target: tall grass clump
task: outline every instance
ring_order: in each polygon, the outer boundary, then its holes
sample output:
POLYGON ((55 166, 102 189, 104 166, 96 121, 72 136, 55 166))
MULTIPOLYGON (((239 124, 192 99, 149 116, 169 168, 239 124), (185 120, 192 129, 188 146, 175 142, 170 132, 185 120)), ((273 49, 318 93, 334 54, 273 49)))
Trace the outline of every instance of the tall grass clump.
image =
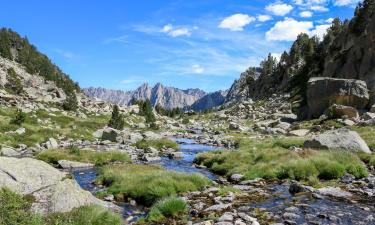
MULTIPOLYGON (((344 150, 328 151, 323 150, 319 151, 309 150, 304 150, 297 152, 289 150, 289 146, 298 146, 302 143, 301 139, 270 139, 259 141, 242 141, 238 150, 232 151, 226 151, 222 150, 200 154, 195 158, 195 163, 206 166, 216 173, 222 175, 229 176, 235 173, 239 173, 244 174, 247 179, 262 178, 267 179, 271 179, 275 178, 282 179, 307 180, 317 178, 325 180, 337 179, 342 177, 345 173, 349 173, 360 179, 368 175, 367 169, 356 154, 344 150)), ((362 158, 366 158, 371 162, 371 156, 362 156, 362 158)))
POLYGON ((163 148, 171 148, 177 150, 178 148, 178 144, 175 142, 169 139, 163 138, 164 139, 146 140, 142 140, 138 141, 135 145, 138 149, 145 149, 149 147, 151 147, 155 148, 159 150, 163 148))
POLYGON ((164 220, 167 218, 169 219, 173 219, 186 213, 187 211, 187 205, 185 201, 180 198, 174 197, 168 197, 157 202, 152 206, 147 216, 147 221, 154 222, 159 222, 164 220))
POLYGON ((121 162, 123 163, 130 162, 130 156, 126 153, 118 151, 114 151, 102 152, 87 150, 81 150, 75 147, 64 150, 47 150, 39 153, 36 157, 40 160, 44 161, 51 164, 57 164, 59 160, 66 160, 82 162, 88 163, 92 163, 98 166, 100 166, 116 162, 121 162))
POLYGON ((139 203, 148 206, 150 206, 157 201, 163 198, 190 191, 195 191, 210 183, 209 179, 197 174, 187 174, 164 170, 161 167, 148 165, 137 165, 123 164, 125 165, 106 166, 99 171, 97 182, 105 185, 109 187, 107 191, 118 196, 129 197, 136 200, 139 203))

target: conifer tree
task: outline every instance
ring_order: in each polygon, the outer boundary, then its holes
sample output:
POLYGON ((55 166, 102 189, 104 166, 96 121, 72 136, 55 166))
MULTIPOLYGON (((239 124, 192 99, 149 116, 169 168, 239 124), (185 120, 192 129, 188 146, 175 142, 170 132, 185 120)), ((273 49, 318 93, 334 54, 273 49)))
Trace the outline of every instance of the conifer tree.
POLYGON ((112 113, 111 118, 108 123, 108 126, 118 130, 122 130, 123 129, 125 124, 123 116, 119 111, 119 107, 116 105, 114 105, 112 113))

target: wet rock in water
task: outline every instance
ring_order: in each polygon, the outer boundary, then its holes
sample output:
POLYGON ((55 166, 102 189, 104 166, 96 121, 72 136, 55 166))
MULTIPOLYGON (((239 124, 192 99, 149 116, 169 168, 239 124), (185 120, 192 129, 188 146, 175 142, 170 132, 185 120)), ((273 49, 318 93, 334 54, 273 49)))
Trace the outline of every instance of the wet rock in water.
POLYGON ((306 95, 309 111, 309 117, 318 117, 323 114, 324 111, 333 104, 338 104, 353 107, 357 109, 362 109, 366 107, 369 101, 369 93, 367 87, 366 82, 360 80, 348 79, 340 79, 325 77, 311 77, 308 82, 306 95))
POLYGON ((168 157, 171 158, 177 159, 181 158, 185 157, 184 156, 183 152, 172 152, 168 154, 168 157))
POLYGON ((68 212, 77 207, 95 204, 103 206, 108 208, 119 209, 118 207, 110 203, 107 203, 96 198, 89 192, 81 189, 75 180, 69 179, 67 177, 67 173, 61 172, 43 161, 27 158, 18 159, 14 158, 0 157, 0 188, 8 188, 13 191, 23 195, 33 195, 36 201, 32 205, 32 211, 43 214, 59 212, 68 212))
POLYGON ((72 169, 80 169, 93 168, 94 166, 94 164, 90 163, 85 163, 72 161, 66 160, 59 160, 58 163, 63 169, 71 170, 72 169))
POLYGON ((231 174, 230 181, 238 183, 239 182, 243 180, 244 180, 245 176, 244 178, 244 175, 240 174, 233 174, 232 176, 231 174))
POLYGON ((347 199, 352 197, 353 195, 350 193, 339 188, 333 187, 324 187, 326 188, 321 188, 316 190, 316 193, 320 195, 332 197, 341 198, 347 199))
POLYGON ((289 191, 291 194, 295 194, 303 192, 310 192, 314 191, 314 188, 307 186, 301 185, 300 183, 296 182, 292 182, 289 187, 289 191))
POLYGON ((332 130, 316 136, 311 140, 306 141, 304 144, 304 148, 323 149, 343 149, 352 151, 356 152, 357 151, 361 151, 367 153, 371 153, 371 151, 364 140, 361 138, 357 132, 349 130, 345 128, 341 128, 343 129, 332 130))

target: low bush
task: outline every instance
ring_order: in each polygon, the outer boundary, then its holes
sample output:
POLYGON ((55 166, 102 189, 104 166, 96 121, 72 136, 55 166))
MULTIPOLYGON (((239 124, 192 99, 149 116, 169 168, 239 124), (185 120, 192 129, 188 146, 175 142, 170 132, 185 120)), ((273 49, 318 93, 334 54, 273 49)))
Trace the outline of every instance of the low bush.
POLYGON ((130 158, 128 154, 123 152, 115 151, 102 152, 86 150, 80 150, 75 147, 65 150, 47 150, 40 153, 36 157, 39 159, 51 164, 57 164, 59 160, 66 160, 82 162, 88 163, 92 163, 98 166, 100 166, 116 162, 121 162, 123 163, 130 162, 130 158))
POLYGON ((191 191, 195 191, 210 183, 209 179, 197 174, 187 174, 170 171, 162 169, 161 167, 148 165, 135 165, 125 164, 123 165, 107 166, 101 169, 98 176, 97 183, 103 184, 109 187, 108 191, 113 194, 133 198, 139 203, 148 206, 150 206, 160 199, 170 196, 191 191))

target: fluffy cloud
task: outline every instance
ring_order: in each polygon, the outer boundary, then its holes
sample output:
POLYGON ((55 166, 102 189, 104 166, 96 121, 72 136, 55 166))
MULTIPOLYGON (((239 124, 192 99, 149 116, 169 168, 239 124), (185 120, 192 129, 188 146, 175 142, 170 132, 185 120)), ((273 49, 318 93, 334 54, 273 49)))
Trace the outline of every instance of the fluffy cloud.
POLYGON ((329 10, 327 7, 318 5, 316 6, 312 6, 309 8, 313 11, 324 12, 328 12, 329 10))
POLYGON ((313 13, 310 11, 302 11, 302 13, 301 11, 299 15, 304 18, 309 18, 313 16, 313 13))
POLYGON ((297 21, 291 18, 286 18, 282 21, 280 21, 275 24, 267 33, 266 31, 266 38, 267 40, 278 41, 291 41, 295 40, 297 36, 301 33, 309 33, 310 31, 313 27, 313 23, 309 21, 297 21))
POLYGON ((323 38, 326 33, 328 28, 330 28, 331 24, 326 24, 318 25, 314 27, 313 23, 309 21, 297 21, 291 18, 285 18, 284 21, 280 21, 275 24, 266 34, 266 39, 272 41, 294 41, 299 34, 305 33, 311 36, 316 36, 321 39, 323 38))
POLYGON ((258 15, 257 18, 257 20, 261 22, 265 22, 270 20, 273 18, 271 16, 267 15, 258 15))
POLYGON ((205 70, 201 65, 197 64, 195 65, 193 65, 192 68, 192 72, 196 74, 202 74, 204 71, 205 70))
POLYGON ((280 2, 277 2, 270 4, 267 6, 266 5, 266 10, 274 14, 275 15, 280 16, 284 16, 293 10, 293 6, 280 2))
POLYGON ((354 5, 358 3, 360 1, 358 0, 335 0, 334 3, 335 6, 345 6, 354 5))
POLYGON ((175 28, 170 24, 166 24, 161 30, 161 32, 166 33, 170 36, 174 37, 185 36, 191 36, 191 31, 187 28, 175 28))
POLYGON ((233 15, 228 17, 221 21, 220 25, 219 23, 219 28, 228 29, 234 31, 242 31, 245 26, 254 21, 255 21, 255 18, 245 14, 235 14, 233 15))
POLYGON ((309 35, 314 36, 315 34, 318 38, 322 39, 327 32, 328 31, 326 30, 332 26, 330 24, 326 24, 324 25, 320 25, 316 26, 314 30, 310 31, 309 35))

